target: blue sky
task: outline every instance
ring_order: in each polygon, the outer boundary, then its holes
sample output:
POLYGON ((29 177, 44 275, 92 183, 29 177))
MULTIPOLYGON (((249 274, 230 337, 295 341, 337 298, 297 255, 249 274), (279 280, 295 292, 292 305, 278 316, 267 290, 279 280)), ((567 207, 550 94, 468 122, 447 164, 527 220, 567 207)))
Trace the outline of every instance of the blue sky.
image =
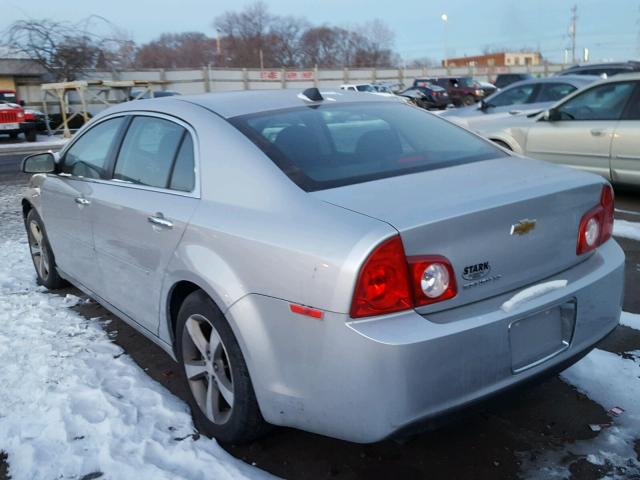
MULTIPOLYGON (((384 20, 396 33, 395 47, 404 59, 427 57, 439 60, 444 56, 444 34, 441 13, 449 16, 448 39, 450 57, 481 53, 484 47, 512 49, 527 47, 538 49, 552 62, 562 61, 562 50, 569 46, 568 30, 571 5, 578 4, 577 46, 580 52, 584 46, 590 48, 590 61, 640 59, 640 0, 531 0, 518 2, 513 0, 407 0, 400 2, 361 0, 266 0, 272 13, 285 15, 304 16, 313 23, 347 26, 377 18, 384 20)), ((0 30, 24 16, 75 21, 92 14, 102 15, 129 32, 137 42, 146 42, 162 32, 200 31, 213 36, 212 20, 226 10, 236 9, 253 2, 249 0, 222 1, 184 0, 168 3, 143 0, 130 1, 116 0, 53 1, 49 0, 1 0, 0 30)))

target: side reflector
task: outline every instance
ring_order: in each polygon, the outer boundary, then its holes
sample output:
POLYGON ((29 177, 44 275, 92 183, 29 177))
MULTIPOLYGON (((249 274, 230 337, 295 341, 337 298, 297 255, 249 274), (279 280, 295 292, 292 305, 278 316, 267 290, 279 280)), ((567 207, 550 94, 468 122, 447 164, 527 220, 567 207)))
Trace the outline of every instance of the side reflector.
POLYGON ((291 312, 302 315, 317 319, 323 319, 323 312, 319 310, 304 306, 296 304, 290 304, 290 308, 291 312))

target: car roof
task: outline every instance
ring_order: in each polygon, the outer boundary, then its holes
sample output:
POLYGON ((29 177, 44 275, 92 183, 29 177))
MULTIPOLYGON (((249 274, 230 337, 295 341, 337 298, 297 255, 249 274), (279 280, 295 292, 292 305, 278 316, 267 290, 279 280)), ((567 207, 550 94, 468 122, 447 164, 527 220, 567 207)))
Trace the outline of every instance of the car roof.
POLYGON ((513 83, 504 88, 509 88, 513 86, 517 86, 544 83, 559 83, 557 82, 569 83, 581 86, 601 80, 601 77, 593 75, 565 75, 561 76, 557 76, 540 78, 532 78, 513 83))
POLYGON ((127 109, 128 101, 116 110, 139 110, 148 107, 152 110, 156 110, 163 105, 176 105, 176 102, 187 102, 204 108, 211 111, 224 118, 230 118, 238 116, 313 105, 328 104, 364 103, 381 102, 399 102, 400 100, 391 96, 387 97, 371 94, 366 94, 336 89, 319 91, 326 100, 318 102, 309 101, 303 94, 303 89, 279 89, 275 90, 264 90, 234 91, 193 95, 164 97, 153 99, 138 100, 127 109))
POLYGON ((565 71, 577 69, 603 68, 612 67, 616 68, 621 67, 640 68, 640 62, 636 61, 628 61, 626 62, 614 62, 596 63, 592 64, 588 63, 584 64, 579 64, 568 67, 565 71))

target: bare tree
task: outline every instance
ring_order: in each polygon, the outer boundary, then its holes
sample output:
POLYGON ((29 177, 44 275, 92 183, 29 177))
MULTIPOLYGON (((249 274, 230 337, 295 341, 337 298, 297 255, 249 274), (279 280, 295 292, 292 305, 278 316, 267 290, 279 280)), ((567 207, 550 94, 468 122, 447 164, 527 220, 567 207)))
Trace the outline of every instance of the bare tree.
POLYGON ((121 39, 114 35, 104 33, 104 29, 113 31, 113 26, 106 19, 96 16, 91 16, 77 23, 61 22, 45 19, 37 20, 31 19, 15 21, 3 34, 2 45, 10 50, 36 61, 41 65, 57 80, 73 80, 78 78, 101 63, 103 67, 109 68, 113 66, 111 62, 117 59, 116 51, 123 45, 121 39))
POLYGON ((229 66, 240 66, 244 67, 260 65, 262 55, 262 62, 267 66, 274 66, 272 55, 273 43, 271 42, 270 31, 274 17, 268 11, 267 5, 260 1, 246 7, 242 12, 227 12, 214 20, 214 27, 222 33, 223 56, 226 60, 225 64, 229 66))
POLYGON ((300 65, 303 60, 302 39, 305 32, 310 26, 308 22, 304 19, 291 16, 275 17, 270 33, 270 38, 273 43, 273 59, 276 64, 285 67, 292 67, 300 65))
POLYGON ((180 68, 197 67, 214 63, 216 51, 215 39, 208 37, 204 33, 194 32, 187 32, 175 34, 163 34, 157 39, 141 46, 138 50, 136 56, 136 66, 146 68, 180 68))

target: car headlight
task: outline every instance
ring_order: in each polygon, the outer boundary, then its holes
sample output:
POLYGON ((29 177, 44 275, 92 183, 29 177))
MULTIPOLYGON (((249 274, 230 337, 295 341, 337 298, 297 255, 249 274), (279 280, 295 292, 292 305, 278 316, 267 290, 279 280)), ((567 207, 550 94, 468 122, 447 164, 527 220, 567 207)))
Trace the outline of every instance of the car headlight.
POLYGON ((479 96, 483 96, 484 95, 484 91, 479 89, 475 91, 475 95, 479 96))

